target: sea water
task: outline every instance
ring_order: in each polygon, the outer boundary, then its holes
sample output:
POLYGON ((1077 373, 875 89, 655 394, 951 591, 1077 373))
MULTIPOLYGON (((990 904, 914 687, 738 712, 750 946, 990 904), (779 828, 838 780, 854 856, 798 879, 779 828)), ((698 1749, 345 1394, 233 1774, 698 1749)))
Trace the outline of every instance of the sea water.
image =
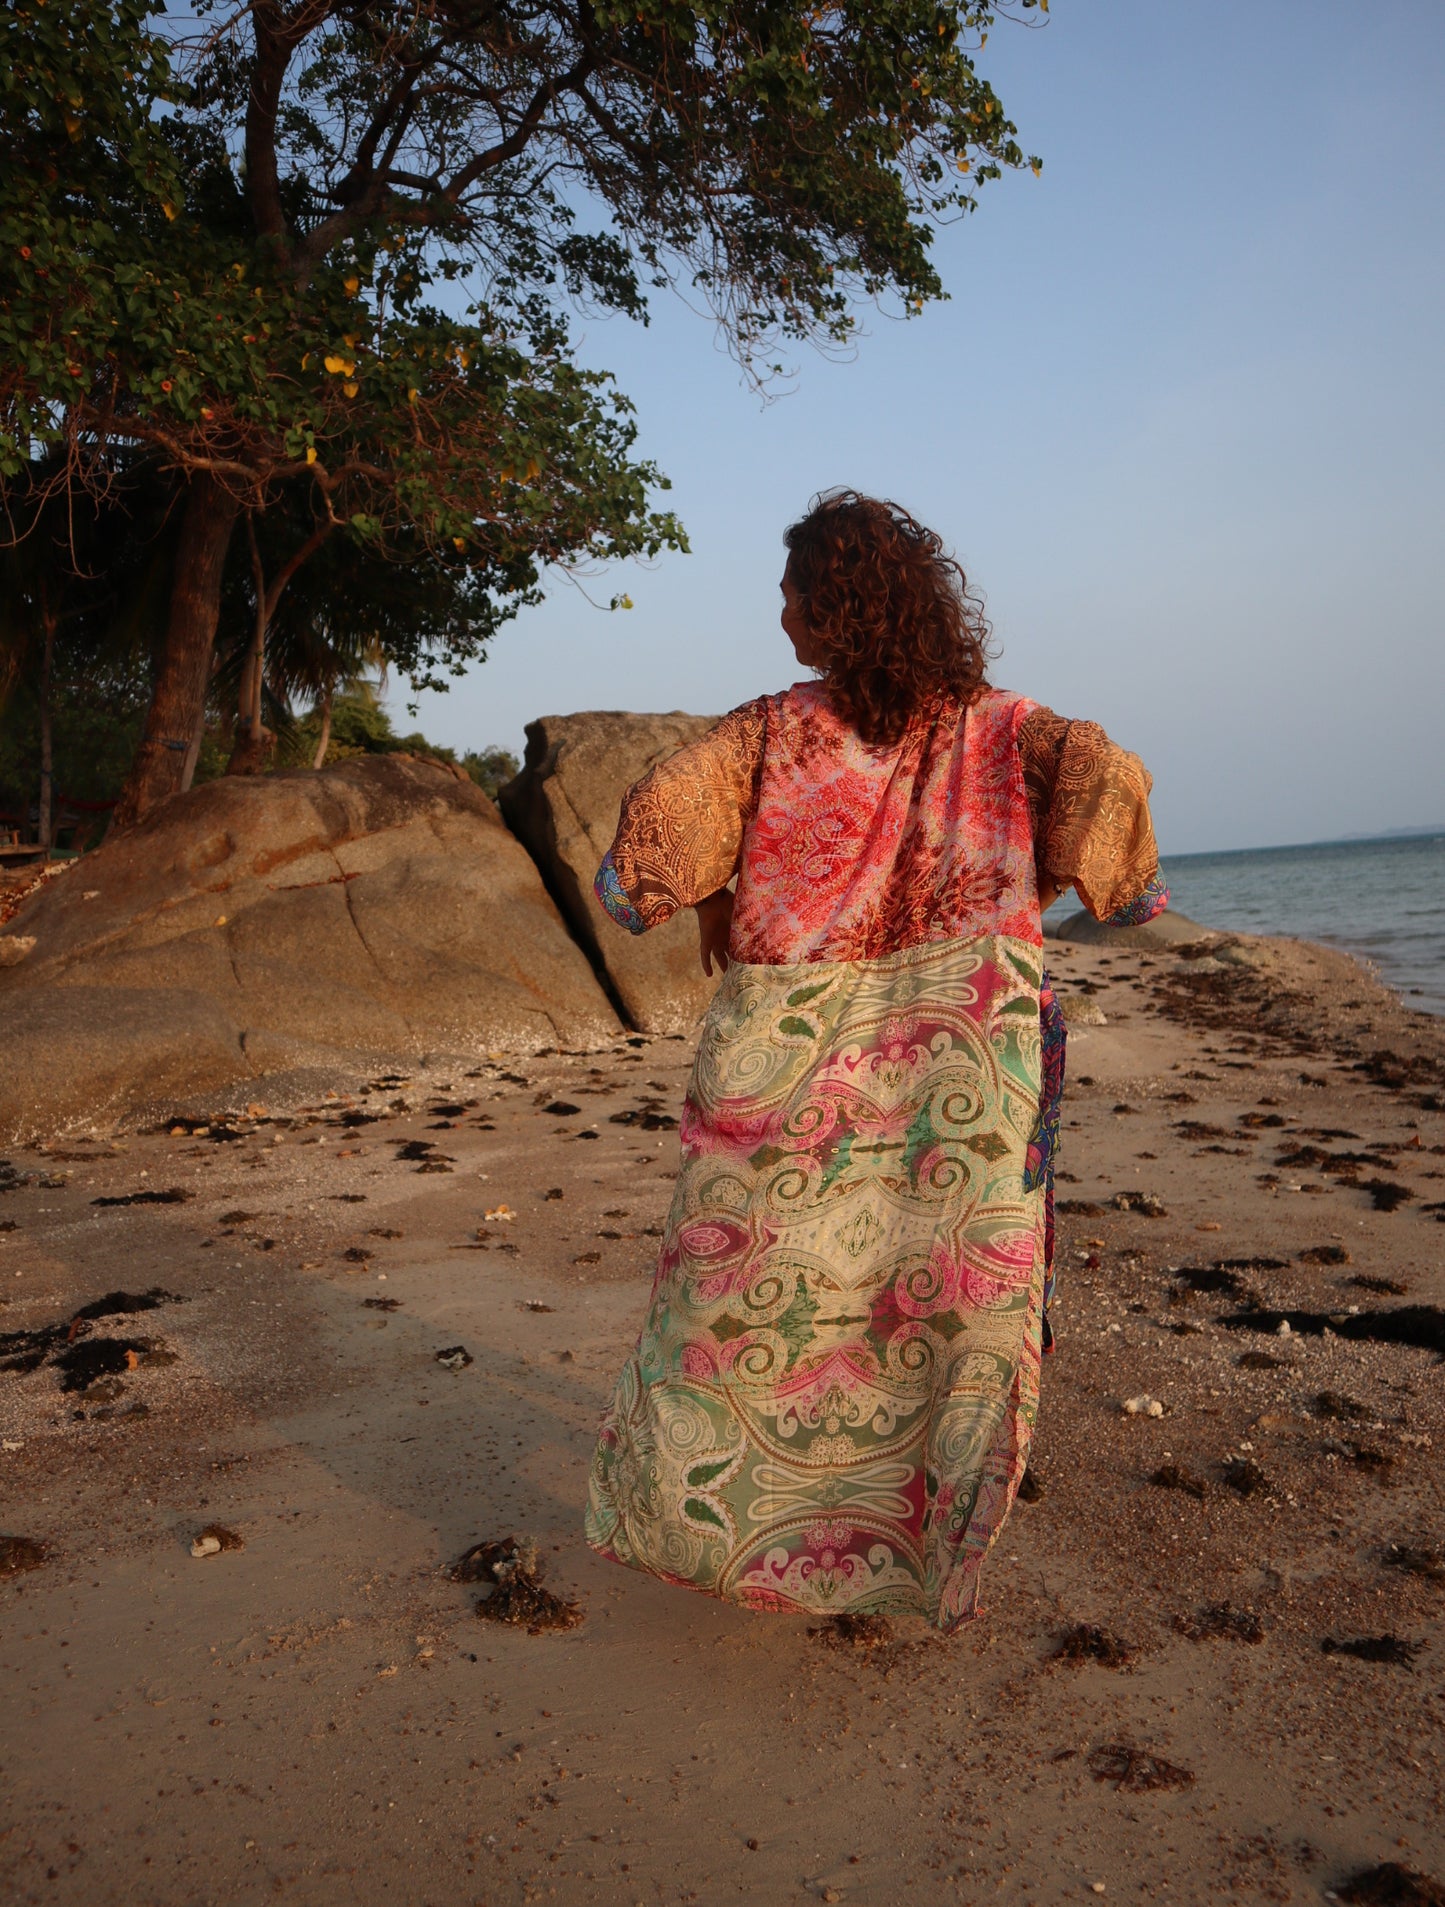
POLYGON ((1412 1006, 1445 1015, 1445 830, 1428 834, 1165 858, 1162 869, 1171 889, 1171 905, 1205 926, 1305 938, 1337 947, 1365 961, 1412 1006))

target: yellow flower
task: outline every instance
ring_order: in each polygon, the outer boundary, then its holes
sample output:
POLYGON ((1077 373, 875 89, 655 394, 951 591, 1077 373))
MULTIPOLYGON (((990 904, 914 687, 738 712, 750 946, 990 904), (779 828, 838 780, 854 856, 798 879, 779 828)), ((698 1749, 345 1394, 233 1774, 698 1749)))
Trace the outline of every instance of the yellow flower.
POLYGON ((168 221, 174 221, 177 215, 176 209, 173 204, 167 201, 162 201, 162 209, 164 214, 168 221))
POLYGON ((325 370, 332 375, 344 375, 349 377, 354 373, 355 367, 354 362, 337 355, 327 355, 324 359, 325 370))
POLYGON ((313 447, 308 447, 305 456, 305 461, 308 466, 314 464, 317 459, 317 450, 313 447))
POLYGON ((360 279, 355 275, 350 275, 344 281, 344 287, 349 295, 355 296, 360 289, 360 279))
POLYGON ((459 553, 465 550, 465 539, 460 536, 454 536, 452 540, 455 548, 459 553))
POLYGON ((349 398, 353 398, 358 394, 359 386, 356 382, 352 381, 346 383, 343 387, 345 395, 349 398))

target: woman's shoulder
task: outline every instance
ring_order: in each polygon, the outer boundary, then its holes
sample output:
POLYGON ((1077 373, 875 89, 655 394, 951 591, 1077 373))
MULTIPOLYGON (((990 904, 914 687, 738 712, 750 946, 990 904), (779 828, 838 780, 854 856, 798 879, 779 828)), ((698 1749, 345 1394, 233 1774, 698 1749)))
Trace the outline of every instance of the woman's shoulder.
POLYGON ((992 728, 1003 730, 1017 740, 1025 723, 1040 710, 1041 706, 1035 699, 1005 688, 989 686, 984 688, 969 710, 971 718, 992 728))

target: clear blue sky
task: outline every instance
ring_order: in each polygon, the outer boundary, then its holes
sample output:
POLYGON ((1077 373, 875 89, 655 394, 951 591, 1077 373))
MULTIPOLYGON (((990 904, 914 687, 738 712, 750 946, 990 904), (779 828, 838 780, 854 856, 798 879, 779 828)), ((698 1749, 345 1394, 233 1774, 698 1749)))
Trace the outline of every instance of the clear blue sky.
POLYGON ((532 716, 591 708, 723 710, 797 676, 776 619, 781 530, 819 488, 844 483, 898 499, 945 535, 984 594, 1002 651, 993 678, 1071 715, 1095 718, 1150 763, 1165 853, 1291 842, 1445 821, 1445 110, 1445 8, 1436 0, 1215 0, 1058 0, 1043 31, 998 25, 983 64, 1043 171, 986 188, 975 216, 937 242, 951 301, 906 324, 875 318, 851 363, 803 354, 793 392, 762 406, 717 344, 708 321, 661 297, 649 330, 618 320, 578 327, 584 359, 613 370, 639 410, 640 449, 668 472, 694 554, 610 570, 587 585, 598 600, 628 590, 632 612, 598 612, 566 581, 504 632, 483 666, 418 708, 427 735, 459 747, 520 744, 532 716))

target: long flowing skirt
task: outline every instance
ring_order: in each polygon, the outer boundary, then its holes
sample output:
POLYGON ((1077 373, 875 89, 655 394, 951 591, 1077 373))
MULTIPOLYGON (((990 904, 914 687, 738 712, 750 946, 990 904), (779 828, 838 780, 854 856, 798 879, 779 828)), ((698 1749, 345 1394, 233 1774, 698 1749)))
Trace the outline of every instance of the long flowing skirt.
POLYGON ((1025 942, 993 936, 927 945, 869 961, 768 966, 733 963, 707 1014, 681 1125, 682 1164, 645 1321, 604 1420, 591 1474, 586 1535, 609 1558, 749 1607, 784 1611, 917 1613, 947 1630, 976 1613, 981 1562, 1005 1520, 1024 1467, 1037 1404, 1044 1273, 1043 1196, 1028 1169, 1040 1094, 1039 949, 1025 942))

